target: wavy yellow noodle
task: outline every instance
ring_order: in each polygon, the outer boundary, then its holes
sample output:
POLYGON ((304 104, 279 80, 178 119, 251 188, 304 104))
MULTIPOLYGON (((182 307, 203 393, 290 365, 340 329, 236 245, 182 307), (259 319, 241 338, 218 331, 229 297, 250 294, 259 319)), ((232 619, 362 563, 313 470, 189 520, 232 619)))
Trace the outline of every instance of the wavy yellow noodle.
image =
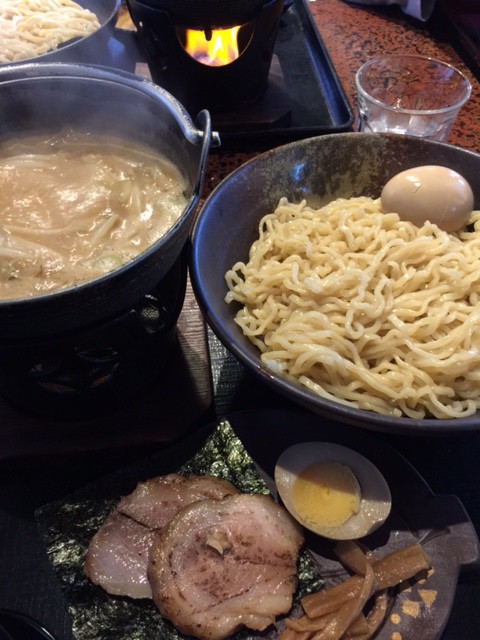
POLYGON ((283 198, 274 212, 263 217, 259 226, 259 236, 252 246, 247 263, 238 262, 225 275, 228 288, 226 302, 241 303, 235 319, 246 336, 259 348, 263 362, 275 371, 298 382, 319 395, 349 405, 392 416, 455 418, 473 415, 480 407, 480 212, 473 212, 469 230, 450 235, 429 222, 421 228, 399 219, 398 214, 382 212, 379 200, 360 197, 334 201, 319 209, 310 208, 305 202, 294 204, 283 198))
POLYGON ((98 19, 94 13, 84 8, 72 0, 0 0, 0 63, 10 63, 41 55, 55 49, 61 44, 77 37, 83 37, 92 33, 100 27, 98 19))

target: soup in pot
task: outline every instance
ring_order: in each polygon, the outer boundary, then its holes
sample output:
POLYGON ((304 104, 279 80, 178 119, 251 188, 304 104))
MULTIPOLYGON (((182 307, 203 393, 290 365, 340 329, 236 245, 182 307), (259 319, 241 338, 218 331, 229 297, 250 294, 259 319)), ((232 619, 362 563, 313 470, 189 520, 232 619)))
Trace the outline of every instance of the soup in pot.
POLYGON ((26 298, 77 285, 105 274, 132 260, 164 235, 177 221, 187 205, 186 182, 179 169, 165 157, 139 145, 118 139, 69 133, 46 139, 23 139, 0 144, 0 300, 26 298))

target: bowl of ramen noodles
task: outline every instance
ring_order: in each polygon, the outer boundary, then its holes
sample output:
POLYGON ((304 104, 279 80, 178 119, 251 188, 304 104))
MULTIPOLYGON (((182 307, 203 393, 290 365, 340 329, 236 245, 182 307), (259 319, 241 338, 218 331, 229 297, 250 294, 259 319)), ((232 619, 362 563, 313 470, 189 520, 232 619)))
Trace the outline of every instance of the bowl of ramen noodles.
POLYGON ((96 62, 100 65, 108 52, 108 43, 114 31, 122 0, 1 0, 0 5, 0 64, 16 64, 33 61, 44 62, 96 62))
POLYGON ((339 133, 293 142, 268 151, 245 163, 221 182, 203 204, 192 233, 190 269, 193 288, 208 323, 229 352, 269 389, 329 419, 384 432, 437 434, 475 430, 480 427, 480 191, 480 154, 446 144, 391 134, 339 133))
POLYGON ((169 93, 137 76, 100 67, 76 64, 46 63, 0 68, 0 273, 0 342, 20 341, 27 336, 57 336, 112 318, 132 307, 160 282, 181 256, 190 232, 203 182, 206 161, 211 145, 219 144, 218 134, 211 131, 210 115, 202 110, 194 120, 169 93))

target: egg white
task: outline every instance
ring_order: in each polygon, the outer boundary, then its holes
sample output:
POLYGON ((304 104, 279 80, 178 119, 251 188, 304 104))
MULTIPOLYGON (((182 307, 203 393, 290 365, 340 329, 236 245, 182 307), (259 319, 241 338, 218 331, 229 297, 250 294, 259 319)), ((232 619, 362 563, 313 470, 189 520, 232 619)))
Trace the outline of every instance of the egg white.
POLYGON ((351 540, 361 538, 373 532, 385 522, 391 510, 391 495, 389 487, 385 479, 376 466, 361 454, 349 448, 334 443, 318 442, 305 442, 291 446, 283 452, 277 461, 274 474, 275 481, 278 493, 285 507, 296 520, 304 527, 326 538, 338 540, 351 540), (296 510, 292 500, 292 487, 300 473, 312 464, 327 460, 339 462, 350 468, 360 484, 361 492, 361 500, 359 513, 353 515, 342 525, 328 527, 316 526, 310 522, 306 522, 296 510))

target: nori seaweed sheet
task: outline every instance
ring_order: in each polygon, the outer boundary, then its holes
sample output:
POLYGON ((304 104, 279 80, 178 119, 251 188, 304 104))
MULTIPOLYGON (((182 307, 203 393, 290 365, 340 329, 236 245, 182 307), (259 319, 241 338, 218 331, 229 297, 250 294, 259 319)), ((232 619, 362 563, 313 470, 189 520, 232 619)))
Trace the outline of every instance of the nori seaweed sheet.
MULTIPOLYGON (((162 618, 152 601, 112 596, 90 582, 83 574, 83 563, 90 540, 105 518, 121 497, 132 490, 137 482, 152 476, 172 472, 161 456, 147 460, 141 468, 129 469, 127 473, 90 486, 58 502, 48 504, 36 511, 36 519, 50 560, 61 585, 72 621, 72 630, 75 640, 181 640, 185 637, 177 631, 171 623, 162 618)), ((254 462, 237 436, 228 421, 221 421, 188 460, 177 467, 177 471, 185 475, 213 475, 230 481, 243 492, 269 494, 269 489, 254 462)), ((299 558, 299 585, 295 599, 296 603, 303 594, 322 588, 323 581, 307 550, 299 558)), ((273 627, 262 633, 245 629, 233 635, 238 639, 274 638, 278 631, 273 627)))

